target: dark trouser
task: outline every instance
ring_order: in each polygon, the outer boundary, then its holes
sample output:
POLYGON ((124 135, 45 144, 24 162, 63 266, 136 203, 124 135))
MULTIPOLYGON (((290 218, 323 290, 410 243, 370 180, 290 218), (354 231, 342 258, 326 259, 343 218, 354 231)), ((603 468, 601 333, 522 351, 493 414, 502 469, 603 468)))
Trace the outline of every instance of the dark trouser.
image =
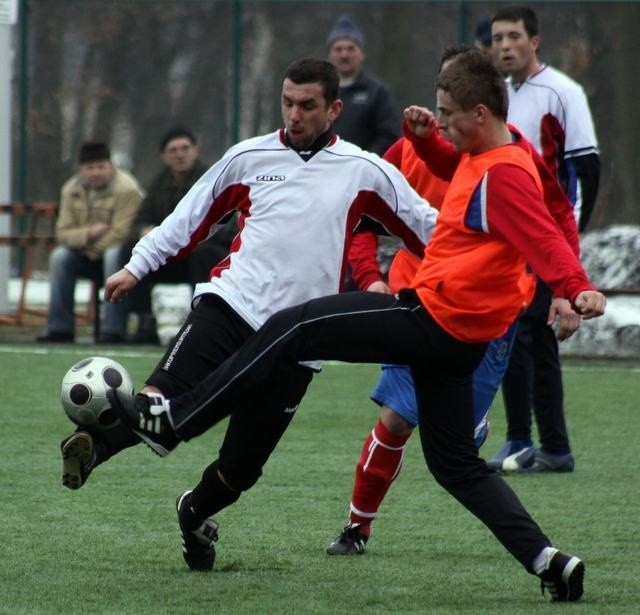
MULTIPOLYGON (((217 295, 205 295, 191 312, 146 383, 156 387, 166 396, 172 398, 188 391, 195 387, 244 344, 255 331, 217 295)), ((303 396, 312 376, 312 372, 306 368, 299 366, 287 374, 287 381, 279 384, 290 394, 275 397, 265 394, 255 397, 253 411, 258 417, 252 424, 257 427, 255 435, 250 433, 247 450, 232 450, 223 457, 227 462, 226 476, 231 484, 239 490, 244 490, 257 481, 261 473, 261 469, 294 415, 295 406, 303 396), (269 438, 262 438, 259 433, 263 428, 271 431, 269 438), (263 421, 269 425, 260 425, 263 421)), ((139 443, 139 438, 124 426, 119 425, 115 428, 95 435, 98 465, 123 450, 139 443)), ((227 440, 234 440, 235 430, 245 431, 244 421, 249 412, 234 412, 230 420, 222 450, 228 449, 227 440)), ((219 409, 217 416, 219 421, 241 407, 231 403, 219 409)))
MULTIPOLYGON (((291 370, 283 373, 278 385, 273 387, 274 395, 269 388, 260 394, 240 400, 229 399, 227 403, 219 404, 212 425, 231 415, 220 453, 220 462, 214 462, 221 470, 227 481, 236 491, 249 489, 259 478, 263 467, 294 415, 297 406, 313 376, 310 369, 297 365, 291 370), (229 445, 237 440, 236 431, 244 435, 244 449, 229 445), (245 423, 247 417, 251 417, 251 425, 245 423)), ((191 390, 200 383, 248 340, 255 332, 228 304, 216 295, 205 295, 189 315, 185 323, 147 381, 151 385, 158 387, 166 396, 171 398, 191 390)), ((206 476, 214 476, 209 471, 206 476)))
MULTIPOLYGON (((276 314, 231 357, 194 389, 171 400, 171 413, 179 436, 186 440, 197 436, 222 419, 232 408, 235 425, 233 433, 230 426, 217 466, 225 479, 234 468, 226 456, 242 459, 256 445, 263 452, 273 450, 282 434, 283 409, 296 405, 304 391, 291 386, 301 360, 332 359, 361 363, 394 363, 411 365, 419 407, 419 426, 425 459, 436 480, 489 528, 503 544, 530 572, 533 559, 549 541, 529 515, 509 486, 478 457, 473 437, 473 404, 471 388, 471 374, 482 358, 487 344, 467 344, 453 338, 438 326, 411 291, 404 291, 399 299, 384 294, 355 292, 318 299, 276 314), (269 404, 259 403, 266 397, 269 404), (270 417, 266 413, 276 409, 270 417)), ((215 512, 224 506, 210 499, 197 513, 215 512)))
POLYGON ((552 296, 550 288, 538 280, 538 286, 533 302, 525 314, 521 317, 508 368, 503 380, 502 387, 507 420, 507 440, 531 440, 531 410, 533 406, 541 446, 545 451, 563 453, 571 451, 565 421, 563 406, 563 387, 558 345, 553 329, 546 323, 552 296))

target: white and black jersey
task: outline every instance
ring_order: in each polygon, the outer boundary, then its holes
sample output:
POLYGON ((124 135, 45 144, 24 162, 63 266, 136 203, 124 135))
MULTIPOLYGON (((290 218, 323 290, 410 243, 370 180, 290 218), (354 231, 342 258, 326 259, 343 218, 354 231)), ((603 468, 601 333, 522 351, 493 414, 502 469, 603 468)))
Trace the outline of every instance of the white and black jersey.
POLYGON ((598 152, 598 145, 593 121, 585 93, 582 87, 563 73, 545 64, 541 70, 529 77, 516 88, 509 77, 507 81, 509 97, 508 121, 516 126, 533 145, 547 163, 553 157, 572 157, 598 152))
POLYGON ((139 279, 171 259, 187 253, 212 234, 230 212, 239 211, 239 232, 233 242, 229 256, 213 268, 210 282, 197 285, 194 297, 207 293, 218 294, 250 325, 257 329, 272 313, 314 298, 339 292, 344 275, 347 252, 353 231, 364 214, 378 221, 391 233, 400 236, 410 250, 420 254, 433 229, 437 212, 415 193, 397 169, 382 159, 334 136, 328 139, 328 144, 309 157, 287 145, 284 129, 244 141, 234 146, 202 176, 160 226, 139 241, 126 268, 139 279))
POLYGON ((560 182, 574 208, 575 217, 581 231, 586 227, 595 202, 599 181, 599 150, 593 121, 586 95, 582 87, 563 73, 547 65, 542 65, 541 69, 519 84, 514 84, 511 78, 507 79, 509 99, 508 121, 516 126, 534 146, 549 169, 560 182))

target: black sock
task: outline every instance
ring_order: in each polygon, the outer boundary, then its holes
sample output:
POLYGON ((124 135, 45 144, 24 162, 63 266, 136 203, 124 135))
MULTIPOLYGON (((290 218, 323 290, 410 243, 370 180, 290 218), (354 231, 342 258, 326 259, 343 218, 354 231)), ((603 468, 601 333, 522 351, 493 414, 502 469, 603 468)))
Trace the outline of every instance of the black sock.
POLYGON ((241 492, 230 489, 221 479, 218 473, 218 462, 217 460, 207 467, 203 473, 202 480, 194 489, 191 496, 190 506, 195 516, 200 522, 221 510, 229 506, 239 499, 241 492))

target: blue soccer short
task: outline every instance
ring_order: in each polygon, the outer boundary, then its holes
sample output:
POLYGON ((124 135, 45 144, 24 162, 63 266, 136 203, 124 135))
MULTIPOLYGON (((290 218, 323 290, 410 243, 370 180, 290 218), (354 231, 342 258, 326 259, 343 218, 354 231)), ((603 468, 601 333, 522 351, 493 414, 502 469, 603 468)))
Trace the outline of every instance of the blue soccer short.
MULTIPOLYGON (((508 365, 517 326, 516 320, 503 336, 489 343, 485 355, 473 374, 474 421, 475 425, 474 436, 478 448, 483 444, 488 434, 489 425, 488 413, 508 365)), ((415 427, 418 422, 418 412, 411 370, 406 366, 383 364, 381 377, 370 398, 377 404, 387 406, 415 427)))

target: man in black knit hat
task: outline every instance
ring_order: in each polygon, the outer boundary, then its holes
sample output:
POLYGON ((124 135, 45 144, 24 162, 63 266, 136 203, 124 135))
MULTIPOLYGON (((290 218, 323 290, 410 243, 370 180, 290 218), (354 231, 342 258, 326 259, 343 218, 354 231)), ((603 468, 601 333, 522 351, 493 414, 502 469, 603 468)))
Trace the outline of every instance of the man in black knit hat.
MULTIPOLYGON (((76 279, 80 277, 101 281, 119 269, 120 263, 120 245, 128 235, 144 194, 137 180, 129 173, 116 167, 111 161, 110 151, 106 143, 97 141, 87 141, 80 147, 78 158, 78 172, 64 184, 61 191, 60 206, 56 228, 57 247, 51 253, 49 263, 50 292, 47 329, 45 334, 36 339, 42 343, 72 343, 75 337, 74 298, 76 279)), ((123 341, 125 332, 125 308, 121 305, 105 304, 100 341, 109 343, 123 341)))

